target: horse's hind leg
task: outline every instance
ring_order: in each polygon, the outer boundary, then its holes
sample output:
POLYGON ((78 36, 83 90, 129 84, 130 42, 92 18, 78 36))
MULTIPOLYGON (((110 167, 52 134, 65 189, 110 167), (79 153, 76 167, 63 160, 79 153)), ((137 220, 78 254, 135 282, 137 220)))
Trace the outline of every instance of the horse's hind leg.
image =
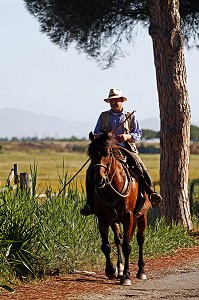
POLYGON ((114 279, 117 277, 118 273, 117 269, 113 264, 111 261, 110 257, 111 249, 108 239, 108 230, 109 226, 105 224, 104 224, 99 221, 99 229, 102 241, 101 249, 105 256, 106 260, 106 265, 105 272, 106 276, 110 279, 114 279))
POLYGON ((143 248, 145 237, 144 232, 147 225, 147 219, 146 215, 143 215, 137 219, 137 225, 138 229, 137 234, 137 240, 139 248, 139 252, 138 267, 138 271, 136 277, 143 280, 147 279, 146 274, 145 276, 144 265, 145 265, 143 257, 143 248))
POLYGON ((118 274, 118 278, 121 278, 123 276, 124 266, 122 256, 122 247, 123 237, 120 231, 120 229, 119 224, 115 223, 113 223, 112 226, 111 226, 114 233, 114 238, 117 249, 118 258, 117 261, 118 274))

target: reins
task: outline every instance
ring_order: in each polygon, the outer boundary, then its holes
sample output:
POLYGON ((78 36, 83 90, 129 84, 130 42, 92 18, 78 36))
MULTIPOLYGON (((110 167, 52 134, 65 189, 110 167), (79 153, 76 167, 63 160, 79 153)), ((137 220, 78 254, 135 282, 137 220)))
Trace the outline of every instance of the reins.
POLYGON ((89 162, 90 158, 88 159, 87 160, 82 166, 79 170, 79 171, 75 173, 75 174, 63 187, 59 192, 57 195, 58 196, 59 196, 70 182, 77 176, 88 162, 89 162))
POLYGON ((120 125, 111 132, 113 134, 120 128, 121 128, 126 121, 127 120, 137 111, 135 109, 134 111, 130 113, 120 125))
MULTIPOLYGON (((122 166, 124 170, 126 177, 124 185, 121 192, 118 192, 114 187, 112 184, 112 182, 116 172, 116 169, 114 172, 111 176, 111 177, 106 183, 106 185, 110 186, 111 189, 119 196, 123 198, 127 197, 130 194, 131 188, 129 188, 130 186, 130 176, 128 171, 123 164, 119 161, 118 161, 122 166), (127 194, 124 194, 125 193, 127 194)), ((113 160, 113 156, 111 156, 111 161, 107 166, 103 164, 99 163, 100 164, 96 164, 92 167, 95 168, 97 166, 104 167, 102 168, 108 169, 107 174, 106 173, 107 177, 108 177, 110 169, 112 165, 113 160)), ((115 200, 116 202, 115 206, 118 202, 117 199, 115 200)), ((116 160, 115 156, 114 159, 116 160)), ((112 154, 112 151, 111 152, 112 154)))
MULTIPOLYGON (((130 184, 130 182, 127 177, 126 175, 126 178, 125 183, 121 192, 122 193, 118 192, 113 186, 112 187, 111 180, 108 184, 115 193, 121 197, 125 198, 125 197, 129 196, 131 189, 130 187, 128 191, 126 194, 122 194, 125 192, 126 192, 126 191, 130 185, 129 182, 130 184)), ((115 175, 115 172, 114 173, 115 175)))
MULTIPOLYGON (((122 162, 118 161, 122 166, 124 170, 126 177, 125 182, 123 188, 121 192, 119 192, 114 188, 112 184, 111 184, 116 172, 116 169, 114 172, 111 177, 111 178, 107 184, 108 185, 109 185, 112 190, 118 195, 114 201, 112 202, 108 202, 105 200, 103 198, 100 194, 99 190, 96 186, 95 188, 95 191, 98 196, 103 203, 107 206, 111 208, 113 211, 114 216, 113 219, 116 219, 117 217, 117 212, 115 208, 118 203, 121 199, 126 197, 130 194, 131 190, 130 181, 131 179, 128 170, 122 162), (129 191, 125 194, 123 194, 127 191, 129 191)), ((108 167, 102 164, 97 164, 98 166, 100 165, 106 168, 108 167)), ((117 159, 115 158, 114 158, 115 160, 117 159)))

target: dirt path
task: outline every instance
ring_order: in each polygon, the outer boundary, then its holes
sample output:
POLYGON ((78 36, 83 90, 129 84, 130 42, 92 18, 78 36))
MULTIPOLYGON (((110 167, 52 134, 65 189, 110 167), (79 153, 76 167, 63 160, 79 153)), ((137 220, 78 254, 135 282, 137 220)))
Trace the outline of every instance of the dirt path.
POLYGON ((182 299, 190 299, 192 300, 199 299, 199 246, 191 248, 178 250, 175 255, 154 259, 146 259, 146 272, 148 280, 144 281, 140 281, 134 277, 138 268, 134 264, 131 266, 131 276, 133 284, 129 287, 124 287, 120 286, 118 281, 109 281, 103 273, 87 273, 81 272, 76 274, 47 278, 49 279, 29 284, 24 284, 17 287, 14 293, 2 292, 0 294, 0 300, 4 299, 23 300, 49 300, 53 299, 60 300, 90 300, 101 299, 106 300, 139 299, 147 300, 154 299, 173 299, 177 300, 182 299))
POLYGON ((191 264, 187 266, 177 270, 173 270, 172 274, 166 275, 162 275, 158 278, 149 280, 133 285, 129 287, 121 287, 120 289, 114 290, 109 291, 109 293, 105 295, 101 294, 92 295, 86 294, 88 295, 78 297, 78 299, 85 300, 91 300, 100 299, 109 300, 138 299, 138 300, 171 299, 179 300, 186 299, 194 300, 199 299, 199 259, 195 259, 191 264))

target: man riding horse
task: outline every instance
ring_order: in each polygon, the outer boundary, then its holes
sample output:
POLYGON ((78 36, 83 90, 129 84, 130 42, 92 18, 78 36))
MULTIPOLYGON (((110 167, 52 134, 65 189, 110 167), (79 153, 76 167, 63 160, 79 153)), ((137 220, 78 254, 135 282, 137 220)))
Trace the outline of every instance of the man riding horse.
MULTIPOLYGON (((151 202, 153 208, 160 204, 162 198, 159 193, 154 192, 153 184, 151 178, 147 169, 139 156, 135 143, 137 141, 141 138, 142 132, 138 121, 135 114, 128 112, 123 109, 123 102, 127 101, 127 98, 123 96, 121 90, 114 88, 109 91, 108 98, 104 99, 104 101, 110 104, 111 109, 107 111, 101 113, 98 119, 94 132, 96 139, 103 131, 107 131, 109 134, 113 134, 118 143, 120 147, 121 153, 121 160, 128 166, 130 174, 137 179, 140 184, 141 190, 141 197, 144 197, 144 191, 148 196, 151 202)), ((87 170, 86 179, 86 184, 87 202, 84 207, 80 211, 82 215, 86 216, 95 213, 93 198, 94 193, 93 174, 93 168, 91 163, 87 170)))

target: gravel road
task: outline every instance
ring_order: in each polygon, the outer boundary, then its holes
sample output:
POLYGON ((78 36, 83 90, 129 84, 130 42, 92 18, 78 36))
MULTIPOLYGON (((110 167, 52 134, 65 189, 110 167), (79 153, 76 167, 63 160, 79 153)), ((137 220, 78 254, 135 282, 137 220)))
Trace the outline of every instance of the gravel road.
POLYGON ((107 295, 102 294, 92 295, 86 294, 88 295, 80 296, 79 295, 78 300, 94 300, 98 299, 109 300, 137 299, 140 300, 163 299, 182 300, 180 299, 192 300, 199 299, 199 258, 198 258, 180 269, 173 269, 172 273, 165 275, 160 275, 156 280, 155 278, 148 280, 142 281, 137 284, 133 284, 129 287, 119 287, 118 289, 109 291, 107 295))

